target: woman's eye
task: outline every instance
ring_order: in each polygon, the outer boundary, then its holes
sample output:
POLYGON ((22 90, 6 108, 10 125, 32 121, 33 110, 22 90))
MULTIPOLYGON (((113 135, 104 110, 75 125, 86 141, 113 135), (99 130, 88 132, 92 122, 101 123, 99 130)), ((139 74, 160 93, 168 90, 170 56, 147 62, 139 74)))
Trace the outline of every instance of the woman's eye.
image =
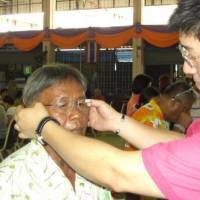
POLYGON ((64 108, 68 106, 68 104, 66 103, 61 104, 57 105, 58 108, 64 108))

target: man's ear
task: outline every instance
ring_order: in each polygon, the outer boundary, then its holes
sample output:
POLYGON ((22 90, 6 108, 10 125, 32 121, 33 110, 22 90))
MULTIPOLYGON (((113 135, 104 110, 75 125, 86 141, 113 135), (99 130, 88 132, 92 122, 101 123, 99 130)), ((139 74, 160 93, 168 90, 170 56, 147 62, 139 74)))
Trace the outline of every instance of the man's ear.
POLYGON ((171 98, 169 103, 170 105, 170 107, 178 106, 178 102, 175 100, 177 99, 171 98))
POLYGON ((171 106, 175 108, 180 107, 180 104, 181 102, 173 98, 171 100, 171 106))

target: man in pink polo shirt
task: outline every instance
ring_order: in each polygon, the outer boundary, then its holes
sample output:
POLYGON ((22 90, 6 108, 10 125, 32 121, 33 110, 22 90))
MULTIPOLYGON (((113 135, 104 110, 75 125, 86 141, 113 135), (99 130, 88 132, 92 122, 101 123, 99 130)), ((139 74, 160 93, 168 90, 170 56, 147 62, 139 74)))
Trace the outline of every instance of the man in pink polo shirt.
MULTIPOLYGON (((35 130, 39 130, 36 134, 41 137, 55 149, 68 163, 71 166, 82 175, 94 182, 113 189, 118 192, 129 192, 175 200, 196 200, 200 199, 200 128, 199 121, 193 123, 190 127, 186 136, 178 133, 151 128, 144 125, 117 112, 104 102, 96 100, 90 100, 87 105, 90 106, 89 125, 98 130, 105 131, 112 131, 122 137, 140 150, 132 152, 122 151, 102 142, 93 139, 80 136, 75 136, 70 132, 63 129, 49 118, 48 113, 43 105, 37 102, 33 108, 23 109, 19 108, 15 118, 17 122, 15 126, 19 132, 19 136, 24 138, 35 137, 35 130), (81 147, 84 151, 79 151, 81 147)), ((178 6, 170 20, 170 24, 174 31, 179 31, 180 35, 180 43, 179 48, 184 59, 184 63, 183 67, 184 73, 192 75, 197 88, 200 89, 200 0, 180 0, 178 6)), ((177 98, 172 98, 170 102, 172 105, 177 103, 177 98)))

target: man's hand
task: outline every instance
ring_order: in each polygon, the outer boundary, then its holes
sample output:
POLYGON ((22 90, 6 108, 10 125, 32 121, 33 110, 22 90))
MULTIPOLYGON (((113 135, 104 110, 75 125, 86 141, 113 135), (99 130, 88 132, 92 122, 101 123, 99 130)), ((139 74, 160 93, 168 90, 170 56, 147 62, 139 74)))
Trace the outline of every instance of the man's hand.
POLYGON ((121 114, 116 111, 109 105, 103 101, 97 100, 92 100, 87 104, 90 106, 89 117, 89 123, 88 125, 97 130, 102 131, 114 131, 118 128, 118 124, 120 120, 121 116, 121 114))
POLYGON ((36 130, 38 125, 43 118, 49 115, 47 111, 44 106, 40 103, 35 103, 33 107, 27 108, 21 107, 23 106, 18 106, 15 116, 15 122, 16 120, 15 128, 19 133, 19 137, 22 138, 34 138, 35 136, 35 130, 36 130))

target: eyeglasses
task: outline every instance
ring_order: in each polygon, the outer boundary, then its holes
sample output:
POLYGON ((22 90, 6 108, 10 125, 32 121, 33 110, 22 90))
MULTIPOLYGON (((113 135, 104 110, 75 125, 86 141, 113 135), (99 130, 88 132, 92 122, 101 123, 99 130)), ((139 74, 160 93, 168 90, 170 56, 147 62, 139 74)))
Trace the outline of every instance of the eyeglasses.
POLYGON ((180 104, 182 107, 182 112, 189 112, 190 108, 191 110, 190 104, 188 104, 188 103, 184 101, 184 95, 191 94, 191 96, 189 96, 193 99, 191 100, 195 100, 196 99, 196 95, 195 90, 193 87, 190 87, 190 88, 182 92, 180 92, 170 99, 173 101, 177 101, 176 102, 180 103, 180 104))
POLYGON ((52 107, 57 110, 57 111, 61 113, 65 113, 69 111, 70 110, 75 107, 78 111, 82 112, 86 112, 88 109, 87 102, 86 104, 86 99, 84 98, 79 99, 75 101, 73 101, 68 98, 66 98, 58 100, 55 104, 44 104, 44 106, 48 107, 52 107))
POLYGON ((183 96, 183 95, 191 93, 191 94, 195 95, 194 90, 193 86, 192 88, 191 86, 190 88, 184 91, 177 94, 173 97, 172 96, 172 100, 175 100, 181 96, 183 96))
POLYGON ((190 94, 194 97, 195 100, 196 98, 196 92, 195 94, 194 89, 195 88, 191 87, 190 88, 184 91, 177 94, 173 97, 170 99, 173 101, 175 101, 179 103, 183 106, 183 111, 188 111, 187 105, 186 107, 185 104, 182 99, 181 96, 183 97, 183 95, 190 94))
POLYGON ((178 45, 179 51, 180 51, 183 58, 192 68, 194 64, 197 64, 197 61, 200 57, 200 56, 195 56, 191 55, 187 49, 181 44, 178 45))

